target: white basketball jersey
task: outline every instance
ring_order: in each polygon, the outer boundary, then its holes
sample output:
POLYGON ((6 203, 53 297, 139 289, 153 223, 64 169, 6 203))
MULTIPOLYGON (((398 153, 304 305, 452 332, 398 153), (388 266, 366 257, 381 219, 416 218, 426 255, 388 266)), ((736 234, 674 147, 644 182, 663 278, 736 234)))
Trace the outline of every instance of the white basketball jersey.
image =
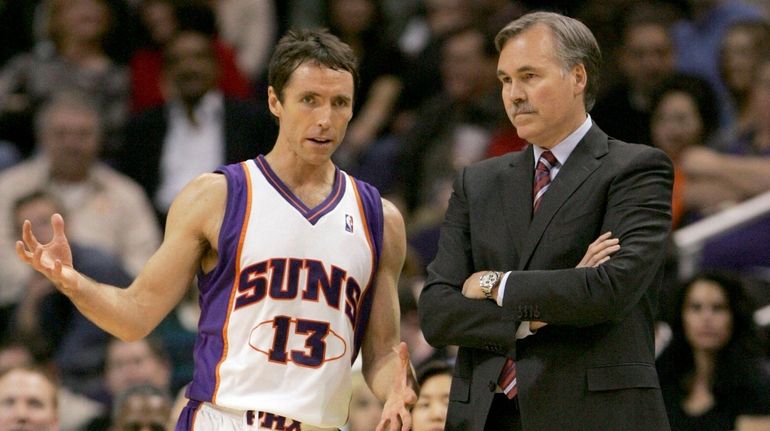
POLYGON ((332 193, 315 208, 307 208, 273 172, 262 156, 252 160, 219 168, 228 181, 227 207, 219 238, 219 262, 211 272, 199 275, 202 311, 195 351, 195 375, 187 396, 192 399, 211 402, 226 408, 269 412, 320 427, 342 427, 347 421, 351 392, 350 371, 366 327, 374 289, 374 280, 382 237, 382 206, 376 189, 351 177, 337 168, 332 193))

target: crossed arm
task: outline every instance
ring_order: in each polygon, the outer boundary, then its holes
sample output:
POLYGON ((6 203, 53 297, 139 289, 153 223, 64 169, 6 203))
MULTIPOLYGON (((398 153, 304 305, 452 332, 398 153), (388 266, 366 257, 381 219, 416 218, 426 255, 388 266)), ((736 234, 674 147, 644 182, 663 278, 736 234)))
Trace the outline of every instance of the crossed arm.
MULTIPOLYGON (((466 280, 470 285, 465 292, 475 291, 478 275, 471 246, 469 205, 462 176, 458 178, 443 227, 438 256, 428 268, 429 276, 420 298, 421 323, 426 338, 433 345, 456 345, 485 350, 498 346, 509 349, 516 347, 513 335, 517 330, 523 304, 540 310, 538 319, 551 324, 574 326, 588 326, 621 319, 636 305, 652 283, 662 258, 666 238, 670 228, 670 208, 673 171, 670 162, 661 152, 644 150, 632 159, 623 159, 617 173, 603 181, 607 185, 605 210, 602 216, 602 231, 610 231, 624 245, 609 260, 595 267, 512 271, 508 278, 502 308, 491 301, 471 300, 461 293, 466 280)), ((489 237, 476 239, 477 243, 496 239, 489 237)), ((485 268, 499 271, 511 268, 485 268)))

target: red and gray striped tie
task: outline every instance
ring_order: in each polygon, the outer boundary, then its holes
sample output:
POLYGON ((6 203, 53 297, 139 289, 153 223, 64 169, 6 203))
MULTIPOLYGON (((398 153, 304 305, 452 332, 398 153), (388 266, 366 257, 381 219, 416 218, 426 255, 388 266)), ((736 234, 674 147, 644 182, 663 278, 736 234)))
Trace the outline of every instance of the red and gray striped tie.
POLYGON ((511 358, 507 358, 498 380, 498 384, 503 391, 503 392, 510 400, 517 396, 517 382, 515 361, 511 358))
MULTIPOLYGON (((547 190, 551 182, 550 171, 553 167, 557 166, 558 162, 554 155, 549 151, 545 151, 541 155, 536 168, 533 191, 533 215, 538 210, 542 197, 547 190)), ((498 384, 508 398, 513 399, 517 394, 517 382, 515 361, 511 358, 507 358, 498 380, 498 384)))
POLYGON ((548 189, 551 182, 550 170, 558 164, 558 162, 554 155, 549 151, 544 151, 540 157, 535 172, 533 191, 533 215, 537 211, 542 200, 542 197, 548 189))

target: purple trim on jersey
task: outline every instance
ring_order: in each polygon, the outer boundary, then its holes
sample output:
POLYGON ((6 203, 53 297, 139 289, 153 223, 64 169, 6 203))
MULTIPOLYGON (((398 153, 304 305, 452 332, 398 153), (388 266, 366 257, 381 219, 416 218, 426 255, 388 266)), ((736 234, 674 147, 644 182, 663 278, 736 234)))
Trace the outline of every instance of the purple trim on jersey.
POLYGON ((223 329, 227 320, 229 309, 229 302, 236 276, 238 248, 248 200, 248 189, 247 178, 242 164, 232 164, 218 168, 215 172, 224 174, 227 180, 227 200, 224 218, 220 230, 218 242, 218 263, 208 274, 198 273, 198 283, 200 294, 201 315, 199 320, 197 337, 194 350, 195 366, 192 383, 187 391, 187 398, 202 401, 212 401, 217 383, 217 367, 224 353, 223 329))
POLYGON ((261 154, 255 160, 257 166, 274 189, 289 203, 296 209, 313 225, 325 215, 333 210, 341 200, 345 192, 345 182, 339 169, 335 166, 334 182, 331 193, 318 205, 311 209, 306 206, 275 173, 261 154))
POLYGON ((376 275, 382 250, 384 225, 384 220, 381 196, 376 188, 362 181, 356 179, 351 176, 351 180, 355 181, 356 188, 360 197, 374 249, 373 275, 363 297, 360 302, 354 337, 354 346, 352 358, 352 362, 355 362, 361 346, 368 322, 372 305, 376 283, 376 275))
POLYGON ((189 400, 187 404, 181 412, 176 425, 175 431, 193 431, 193 428, 197 411, 201 404, 199 401, 193 400, 189 400))

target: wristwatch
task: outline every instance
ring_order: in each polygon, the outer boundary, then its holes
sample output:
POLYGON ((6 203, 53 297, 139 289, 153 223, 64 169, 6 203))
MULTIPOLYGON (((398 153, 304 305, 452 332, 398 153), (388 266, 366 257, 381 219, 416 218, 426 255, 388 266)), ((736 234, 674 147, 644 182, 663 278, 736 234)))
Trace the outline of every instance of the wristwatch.
POLYGON ((498 285, 501 281, 502 273, 494 271, 487 271, 481 275, 479 279, 480 287, 486 298, 493 301, 496 301, 492 294, 492 289, 498 285))

